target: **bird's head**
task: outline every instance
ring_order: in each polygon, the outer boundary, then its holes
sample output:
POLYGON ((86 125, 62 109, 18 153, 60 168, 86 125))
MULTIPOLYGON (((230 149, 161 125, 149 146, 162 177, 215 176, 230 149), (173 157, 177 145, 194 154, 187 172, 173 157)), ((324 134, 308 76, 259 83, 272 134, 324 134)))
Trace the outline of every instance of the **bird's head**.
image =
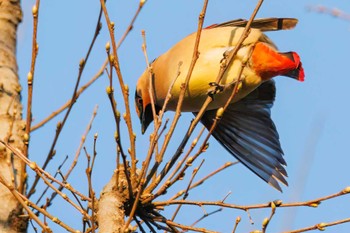
MULTIPOLYGON (((153 116, 152 105, 150 95, 150 83, 149 72, 150 71, 146 70, 139 79, 137 83, 135 94, 135 101, 136 111, 140 120, 142 133, 143 135, 150 124, 154 120, 153 116)), ((159 106, 155 106, 155 115, 156 113, 157 115, 160 110, 159 106)))

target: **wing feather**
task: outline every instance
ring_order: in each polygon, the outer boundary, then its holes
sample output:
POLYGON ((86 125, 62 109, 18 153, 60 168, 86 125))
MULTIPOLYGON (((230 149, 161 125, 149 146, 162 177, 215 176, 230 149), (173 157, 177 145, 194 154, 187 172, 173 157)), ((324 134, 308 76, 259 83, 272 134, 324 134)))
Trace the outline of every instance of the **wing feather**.
MULTIPOLYGON (((278 190, 282 191, 278 181, 288 186, 288 184, 285 178, 287 175, 284 165, 286 165, 280 143, 278 134, 275 126, 271 118, 270 110, 273 104, 275 96, 275 85, 273 79, 264 83, 246 97, 238 102, 230 105, 222 117, 220 122, 217 126, 212 135, 234 156, 241 162, 261 178, 278 190)), ((216 116, 216 110, 205 111, 201 121, 207 128, 210 128, 216 116)))

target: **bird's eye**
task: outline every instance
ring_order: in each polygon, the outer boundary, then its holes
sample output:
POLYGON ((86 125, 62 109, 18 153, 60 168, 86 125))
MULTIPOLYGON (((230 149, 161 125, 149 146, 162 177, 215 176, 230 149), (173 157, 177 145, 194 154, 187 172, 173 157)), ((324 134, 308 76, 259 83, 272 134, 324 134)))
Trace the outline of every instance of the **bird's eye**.
POLYGON ((137 105, 142 106, 143 101, 142 101, 141 97, 138 97, 137 100, 137 105))

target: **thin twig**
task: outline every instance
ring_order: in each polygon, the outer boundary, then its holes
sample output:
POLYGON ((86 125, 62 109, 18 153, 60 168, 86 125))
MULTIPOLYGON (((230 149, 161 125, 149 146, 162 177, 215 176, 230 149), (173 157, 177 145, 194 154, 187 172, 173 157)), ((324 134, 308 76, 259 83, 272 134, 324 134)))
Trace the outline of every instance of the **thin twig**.
POLYGON ((54 182, 70 191, 75 193, 83 200, 92 201, 87 197, 78 191, 73 188, 69 183, 63 183, 55 178, 49 173, 39 166, 34 162, 30 160, 20 151, 2 140, 0 140, 1 145, 2 144, 8 149, 13 152, 14 156, 15 155, 28 165, 39 177, 39 178, 44 177, 45 181, 46 179, 46 178, 54 182))
MULTIPOLYGON (((27 76, 27 84, 28 88, 27 101, 26 124, 25 134, 27 139, 25 143, 24 154, 26 156, 28 156, 29 149, 30 131, 31 124, 32 120, 32 107, 33 89, 34 77, 36 60, 38 52, 37 33, 38 21, 40 4, 40 0, 36 0, 36 4, 32 7, 33 23, 32 48, 32 54, 30 71, 27 76)), ((19 186, 19 190, 20 194, 25 192, 24 187, 26 171, 26 167, 24 166, 23 165, 21 173, 22 175, 21 180, 19 186)))
POLYGON ((197 224, 204 219, 210 216, 222 211, 223 209, 224 208, 220 208, 218 209, 208 213, 206 213, 200 218, 193 223, 192 222, 191 227, 195 226, 197 224))
POLYGON ((200 228, 188 226, 173 222, 169 220, 166 220, 165 223, 171 226, 177 227, 182 229, 182 230, 198 232, 209 233, 219 233, 215 231, 211 231, 205 228, 200 228))
POLYGON ((140 0, 138 7, 138 8, 135 13, 132 19, 123 35, 119 41, 117 45, 117 48, 119 48, 124 41, 128 34, 130 33, 134 26, 133 26, 136 20, 140 13, 143 6, 145 5, 146 1, 144 0, 140 0))
POLYGON ((234 227, 232 231, 232 233, 235 233, 237 229, 239 222, 240 224, 241 218, 242 217, 238 216, 235 221, 235 223, 234 227))
POLYGON ((125 107, 125 109, 126 113, 124 114, 125 118, 124 118, 127 125, 130 142, 131 170, 131 179, 135 179, 136 175, 136 162, 135 141, 135 137, 132 126, 131 115, 129 100, 129 90, 128 86, 124 84, 124 82, 122 74, 120 68, 119 60, 117 52, 117 47, 114 34, 114 23, 112 23, 109 17, 107 9, 104 0, 100 0, 101 5, 107 24, 112 44, 113 57, 114 57, 113 61, 113 65, 117 75, 120 87, 122 91, 123 100, 125 107))
POLYGON ((319 223, 315 225, 308 227, 303 228, 291 231, 285 232, 283 233, 297 233, 309 231, 316 230, 323 231, 328 227, 337 225, 350 222, 350 218, 346 218, 344 219, 331 222, 325 222, 319 223))
MULTIPOLYGON (((57 127, 55 136, 48 154, 47 155, 46 159, 42 167, 44 169, 46 169, 46 167, 52 158, 54 154, 54 150, 60 134, 67 120, 75 102, 76 102, 78 88, 85 66, 86 62, 87 62, 98 35, 101 28, 101 24, 100 22, 102 15, 102 10, 100 10, 93 38, 88 50, 85 56, 85 58, 80 61, 79 66, 79 70, 78 75, 72 96, 70 102, 69 106, 63 119, 60 123, 60 127, 57 127)), ((35 188, 40 178, 39 178, 37 174, 27 195, 29 199, 34 192, 35 192, 35 188)), ((29 127, 28 131, 31 128, 29 127)))
MULTIPOLYGON (((60 108, 53 112, 39 123, 31 127, 31 132, 32 132, 38 129, 43 126, 59 114, 69 107, 71 100, 69 100, 64 104, 60 107, 60 108)), ((108 60, 106 59, 99 70, 97 72, 87 83, 80 87, 76 94, 76 99, 78 99, 81 94, 89 87, 100 77, 101 77, 107 64, 108 60)))
MULTIPOLYGON (((252 209, 256 209, 269 208, 271 207, 271 202, 263 204, 247 205, 241 205, 231 204, 225 203, 221 201, 198 201, 178 200, 172 200, 168 201, 163 201, 155 202, 151 203, 156 207, 159 206, 163 206, 182 204, 202 206, 208 205, 209 206, 217 206, 229 208, 242 210, 244 211, 252 209)), ((339 192, 333 194, 318 198, 307 201, 301 202, 282 203, 280 200, 273 203, 276 205, 276 208, 287 207, 292 207, 303 206, 316 208, 323 201, 329 200, 335 198, 346 195, 350 193, 350 187, 345 188, 339 192)))
MULTIPOLYGON (((155 163, 149 173, 150 174, 147 174, 148 166, 149 166, 152 157, 151 157, 153 153, 159 139, 163 133, 167 124, 169 120, 167 119, 160 133, 158 135, 158 132, 162 124, 162 119, 164 115, 166 107, 171 97, 171 92, 176 81, 180 74, 180 69, 182 64, 181 61, 178 65, 178 69, 176 77, 170 85, 161 111, 160 111, 156 121, 155 124, 155 128, 152 134, 152 136, 151 140, 146 159, 145 160, 145 166, 142 167, 142 171, 141 172, 142 176, 146 175, 147 173, 146 184, 147 183, 151 180, 156 171, 157 168, 162 159, 162 155, 161 154, 157 154, 155 163)), ((147 193, 147 188, 146 191, 147 193)))
MULTIPOLYGON (((107 87, 107 94, 110 101, 111 106, 115 121, 116 130, 114 135, 117 146, 117 150, 118 152, 117 157, 122 156, 123 162, 124 171, 126 180, 127 180, 128 186, 129 195, 129 199, 132 199, 133 195, 131 179, 129 172, 128 166, 127 157, 124 151, 120 135, 121 135, 120 130, 120 113, 117 109, 117 105, 116 101, 114 97, 114 89, 112 85, 113 75, 113 65, 115 58, 113 57, 115 56, 110 54, 110 47, 109 42, 106 46, 107 56, 108 54, 109 60, 110 72, 107 72, 110 83, 109 87, 107 87)), ((117 167, 118 171, 117 176, 117 182, 119 179, 119 163, 117 163, 117 167)), ((119 161, 119 158, 117 158, 117 161, 119 161)))
MULTIPOLYGON (((187 169, 187 168, 191 166, 193 161, 192 158, 188 158, 190 154, 193 150, 197 144, 204 131, 205 127, 203 126, 198 135, 193 141, 189 149, 185 155, 178 163, 178 164, 171 174, 167 180, 162 186, 153 196, 153 198, 155 198, 160 195, 161 195, 166 192, 167 188, 168 189, 181 178, 187 169), (188 161, 185 163, 186 159, 188 161), (180 171, 181 166, 182 168, 180 171)), ((186 190, 184 190, 177 193, 183 195, 185 191, 186 190)))
MULTIPOLYGON (((62 162, 57 169, 55 174, 54 177, 55 178, 56 178, 65 162, 67 161, 68 157, 67 155, 64 160, 62 162)), ((38 199, 35 203, 38 204, 49 188, 47 185, 46 187, 38 199)), ((53 182, 52 180, 51 183, 53 182)))
POLYGON ((97 114, 97 112, 98 106, 96 105, 93 111, 93 113, 89 122, 81 139, 80 145, 79 146, 77 150, 73 161, 71 165, 71 166, 67 172, 64 177, 64 178, 66 181, 73 170, 76 165, 78 161, 79 156, 81 152, 81 150, 85 142, 87 136, 91 129, 92 125, 93 122, 97 114))
MULTIPOLYGON (((87 136, 90 131, 93 122, 96 116, 97 112, 97 106, 95 106, 92 116, 81 139, 81 142, 78 148, 73 161, 70 167, 66 173, 63 177, 63 181, 65 182, 69 179, 68 178, 76 165, 78 160, 78 158, 81 152, 81 150, 85 142, 87 136)), ((57 196, 57 192, 53 192, 50 197, 49 200, 49 207, 55 198, 57 196)), ((65 186, 66 188, 67 184, 68 183, 63 183, 63 185, 60 185, 57 189, 60 191, 62 191, 65 186)), ((59 169, 57 173, 61 174, 59 169)), ((54 181, 51 181, 51 185, 52 183, 54 181)), ((74 196, 74 192, 72 192, 73 194, 74 196)), ((54 177, 55 178, 56 174, 54 177)))
MULTIPOLYGON (((188 197, 190 188, 195 177, 199 170, 202 166, 205 160, 203 159, 199 166, 193 170, 191 178, 189 183, 188 184, 183 196, 182 200, 184 200, 188 197)), ((178 206, 173 215, 171 219, 173 221, 180 210, 182 205, 178 205, 178 206)))
POLYGON ((89 196, 91 200, 91 208, 89 205, 88 209, 91 209, 91 232, 94 233, 95 233, 96 225, 95 227, 96 218, 95 214, 96 210, 95 202, 96 198, 92 183, 92 171, 94 163, 94 160, 96 156, 96 151, 95 149, 97 137, 95 133, 94 140, 94 145, 93 158, 92 163, 90 163, 91 157, 87 152, 86 154, 86 158, 87 156, 88 163, 87 167, 86 172, 88 183, 89 196))
POLYGON ((268 225, 270 222, 272 218, 275 214, 276 210, 276 206, 274 202, 271 202, 270 207, 271 205, 271 212, 269 217, 264 219, 262 225, 262 232, 265 233, 268 225))

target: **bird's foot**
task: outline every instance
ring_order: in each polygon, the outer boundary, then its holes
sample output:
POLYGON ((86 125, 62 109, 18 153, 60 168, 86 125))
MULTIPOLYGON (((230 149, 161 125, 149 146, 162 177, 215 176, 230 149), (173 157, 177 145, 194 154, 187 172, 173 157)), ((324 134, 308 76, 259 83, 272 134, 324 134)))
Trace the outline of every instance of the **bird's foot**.
POLYGON ((210 82, 209 85, 210 87, 208 91, 207 90, 207 95, 211 97, 212 99, 214 96, 214 95, 219 93, 223 91, 225 87, 225 85, 220 84, 216 82, 210 82))

